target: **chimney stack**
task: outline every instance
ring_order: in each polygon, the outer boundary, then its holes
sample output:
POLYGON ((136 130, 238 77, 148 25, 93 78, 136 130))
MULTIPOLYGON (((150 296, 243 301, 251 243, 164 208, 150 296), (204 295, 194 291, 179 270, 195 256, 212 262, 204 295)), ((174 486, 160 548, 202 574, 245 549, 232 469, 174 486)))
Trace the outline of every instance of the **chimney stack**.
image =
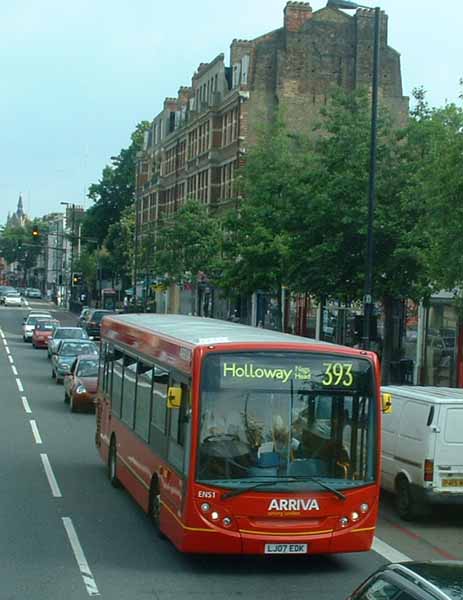
POLYGON ((310 3, 288 1, 284 10, 284 27, 287 32, 297 32, 301 30, 304 24, 312 18, 312 8, 310 3))

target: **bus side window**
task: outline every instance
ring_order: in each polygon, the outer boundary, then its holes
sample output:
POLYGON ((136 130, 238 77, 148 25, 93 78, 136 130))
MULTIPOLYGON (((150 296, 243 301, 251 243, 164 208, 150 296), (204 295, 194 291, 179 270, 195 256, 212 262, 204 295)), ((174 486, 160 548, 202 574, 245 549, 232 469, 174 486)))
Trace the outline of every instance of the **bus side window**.
POLYGON ((138 361, 137 389, 136 396, 135 421, 135 432, 139 435, 147 442, 149 441, 149 436, 151 413, 151 403, 154 367, 138 361))
POLYGON ((124 359, 122 355, 118 359, 113 362, 112 376, 111 395, 111 401, 112 411, 115 415, 119 417, 121 416, 123 385, 124 359))
POLYGON ((153 397, 152 420, 153 425, 161 432, 165 435, 166 429, 167 403, 167 392, 169 383, 169 375, 168 371, 155 365, 153 379, 153 397))
POLYGON ((107 362, 106 364, 107 344, 103 340, 100 344, 100 355, 99 359, 98 378, 98 388, 101 390, 105 390, 105 378, 106 370, 107 362))
POLYGON ((123 388, 123 398, 121 416, 122 420, 133 430, 134 424, 137 377, 137 364, 135 359, 126 355, 124 359, 123 388))
POLYGON ((169 410, 169 438, 168 459, 171 464, 183 471, 185 450, 184 450, 187 427, 188 420, 187 416, 189 411, 190 403, 189 393, 190 394, 189 386, 183 383, 177 382, 172 378, 171 385, 175 387, 181 387, 182 393, 182 399, 180 408, 174 408, 169 410))

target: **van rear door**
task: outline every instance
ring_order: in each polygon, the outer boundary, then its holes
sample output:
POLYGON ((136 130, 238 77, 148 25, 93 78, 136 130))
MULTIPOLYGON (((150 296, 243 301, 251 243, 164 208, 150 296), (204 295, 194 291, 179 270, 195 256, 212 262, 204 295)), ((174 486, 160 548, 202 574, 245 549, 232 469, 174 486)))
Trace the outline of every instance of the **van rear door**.
POLYGON ((439 424, 439 433, 437 434, 434 465, 435 469, 435 479, 436 491, 451 493, 459 493, 463 494, 463 405, 453 404, 441 405, 439 424))

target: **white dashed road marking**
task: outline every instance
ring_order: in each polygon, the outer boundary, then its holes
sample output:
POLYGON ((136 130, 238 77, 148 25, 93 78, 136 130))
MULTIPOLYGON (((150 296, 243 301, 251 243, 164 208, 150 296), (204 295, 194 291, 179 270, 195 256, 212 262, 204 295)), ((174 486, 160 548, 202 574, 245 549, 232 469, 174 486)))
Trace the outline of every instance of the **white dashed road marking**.
POLYGON ((45 471, 52 493, 53 497, 62 497, 62 495, 48 458, 47 454, 42 454, 40 455, 45 471))
POLYGON ((27 397, 23 396, 22 395, 21 399, 26 413, 32 413, 32 411, 27 400, 27 397))
POLYGON ((96 596, 100 594, 87 561, 73 524, 71 518, 67 517, 62 517, 62 520, 75 557, 89 596, 96 596))
POLYGON ((374 551, 390 562, 402 562, 411 561, 412 559, 394 548, 376 537, 375 536, 372 548, 374 551))
POLYGON ((30 423, 31 427, 34 437, 36 444, 42 444, 42 440, 40 434, 35 420, 30 420, 30 423))

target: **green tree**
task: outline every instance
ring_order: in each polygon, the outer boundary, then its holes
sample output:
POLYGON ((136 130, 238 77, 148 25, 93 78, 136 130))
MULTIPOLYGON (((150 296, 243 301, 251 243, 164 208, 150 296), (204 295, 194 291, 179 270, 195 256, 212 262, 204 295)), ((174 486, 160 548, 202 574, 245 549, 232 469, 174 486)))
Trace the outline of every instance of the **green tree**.
POLYGON ((43 253, 47 242, 48 224, 41 219, 35 219, 32 221, 28 221, 24 226, 14 225, 6 225, 0 232, 0 254, 10 263, 17 262, 22 275, 23 282, 26 283, 29 271, 35 267, 39 256, 43 253), (33 236, 33 229, 40 233, 38 236, 33 236))
POLYGON ((131 143, 129 147, 121 150, 117 156, 112 159, 112 164, 104 167, 100 181, 90 186, 88 196, 94 203, 86 212, 83 227, 83 237, 98 240, 101 246, 111 225, 118 222, 123 211, 134 203, 135 183, 136 153, 142 148, 144 133, 150 126, 149 122, 143 121, 137 125, 136 129, 131 136, 131 143))
POLYGON ((166 283, 174 283, 180 285, 186 283, 191 284, 193 289, 193 299, 196 299, 198 275, 203 273, 212 279, 217 270, 217 260, 220 253, 222 236, 219 220, 209 215, 207 208, 195 200, 190 200, 176 213, 174 218, 164 220, 156 233, 156 243, 152 268, 153 274, 165 279, 166 283))
MULTIPOLYGON (((299 291, 305 291, 319 297, 325 296, 340 300, 354 300, 363 298, 366 267, 369 162, 370 140, 370 114, 367 93, 362 91, 351 94, 339 92, 334 95, 324 112, 323 129, 315 148, 319 169, 308 181, 305 195, 300 195, 293 214, 292 230, 291 279, 299 291)), ((419 201, 406 193, 411 183, 411 174, 416 167, 416 147, 411 147, 412 131, 396 129, 383 106, 378 131, 376 202, 374 216, 374 233, 373 286, 375 299, 382 301, 386 320, 383 353, 383 367, 386 380, 393 350, 392 343, 392 310, 394 302, 421 296, 429 281, 423 255, 426 233, 415 228, 422 211, 419 201)))
POLYGON ((109 226, 107 235, 104 241, 104 247, 107 253, 106 268, 110 270, 114 278, 121 278, 124 287, 126 282, 130 279, 133 265, 134 251, 135 211, 134 206, 130 205, 122 211, 120 220, 114 223, 109 226))
MULTIPOLYGON (((256 291, 275 292, 280 301, 282 286, 290 284, 289 273, 289 250, 291 243, 289 225, 294 198, 300 193, 301 181, 301 174, 309 170, 312 158, 307 151, 307 142, 299 136, 290 135, 283 123, 283 119, 280 115, 274 122, 262 128, 257 144, 249 151, 241 182, 244 198, 235 209, 228 214, 224 224, 226 233, 223 247, 221 284, 229 294, 237 291, 247 295, 256 291)), ((281 320, 281 306, 278 314, 281 320)))
POLYGON ((427 242, 423 250, 423 257, 429 268, 432 290, 463 288, 463 173, 461 167, 463 152, 463 108, 454 104, 448 104, 439 108, 430 108, 421 89, 416 95, 420 99, 413 114, 412 128, 415 136, 418 140, 417 148, 419 153, 410 192, 418 199, 421 206, 421 216, 415 228, 425 232, 427 242))

